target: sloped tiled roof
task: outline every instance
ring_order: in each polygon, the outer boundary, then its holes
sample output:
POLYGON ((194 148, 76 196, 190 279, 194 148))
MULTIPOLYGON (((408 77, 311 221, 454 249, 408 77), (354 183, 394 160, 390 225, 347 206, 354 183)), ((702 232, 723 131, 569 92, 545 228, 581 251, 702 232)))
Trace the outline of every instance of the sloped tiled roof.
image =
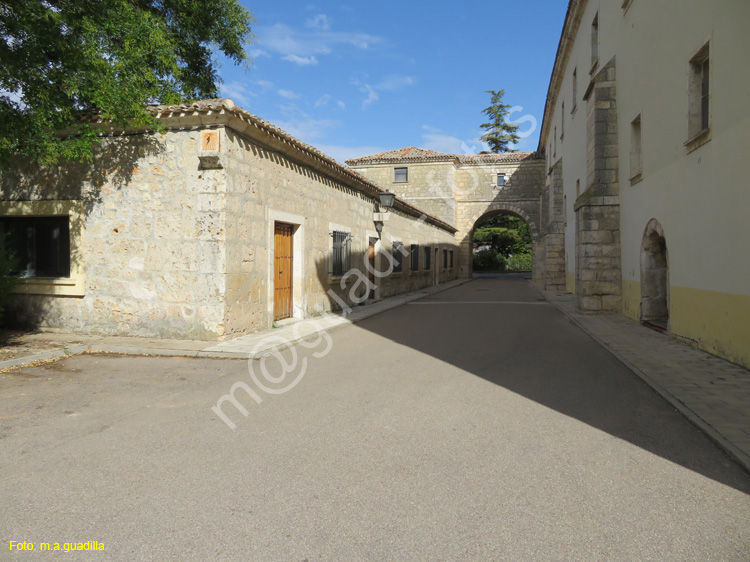
POLYGON ((492 163, 519 162, 527 158, 533 158, 537 154, 534 152, 509 152, 507 153, 475 154, 469 154, 457 156, 461 163, 492 163))
MULTIPOLYGON (((201 124, 208 126, 216 124, 215 118, 228 114, 240 119, 247 128, 261 131, 273 138, 276 144, 286 149, 292 148, 303 152, 318 165, 326 168, 333 173, 354 182, 355 189, 374 197, 385 190, 354 170, 344 165, 310 145, 304 143, 280 128, 234 104, 233 100, 226 98, 217 98, 176 105, 166 105, 152 106, 148 108, 159 119, 179 118, 198 115, 201 124)), ((436 217, 424 213, 419 209, 397 197, 394 208, 411 215, 426 218, 425 222, 455 233, 457 228, 436 217)), ((85 117, 86 120, 106 126, 107 120, 100 115, 90 114, 85 117)))
POLYGON ((468 154, 462 155, 445 153, 413 147, 406 147, 398 149, 346 160, 346 164, 353 166, 369 164, 450 161, 466 164, 476 164, 518 162, 526 158, 533 157, 537 153, 529 152, 515 152, 495 154, 468 154))
POLYGON ((371 155, 346 160, 346 164, 353 165, 374 162, 382 162, 380 163, 395 162, 430 161, 450 161, 455 159, 456 155, 418 148, 413 146, 394 150, 387 151, 371 155))

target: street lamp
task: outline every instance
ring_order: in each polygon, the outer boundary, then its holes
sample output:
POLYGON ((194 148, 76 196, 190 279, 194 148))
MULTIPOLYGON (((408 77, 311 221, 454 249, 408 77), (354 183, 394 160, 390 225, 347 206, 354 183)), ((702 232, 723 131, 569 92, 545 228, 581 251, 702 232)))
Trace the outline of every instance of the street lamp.
POLYGON ((387 190, 379 194, 380 203, 381 207, 387 210, 388 209, 392 208, 395 200, 395 194, 386 189, 387 190))
POLYGON ((381 233, 383 229, 383 224, 388 218, 388 212, 391 207, 392 209, 395 199, 395 194, 386 189, 386 191, 379 193, 379 197, 380 207, 377 213, 375 211, 373 218, 377 232, 381 233))

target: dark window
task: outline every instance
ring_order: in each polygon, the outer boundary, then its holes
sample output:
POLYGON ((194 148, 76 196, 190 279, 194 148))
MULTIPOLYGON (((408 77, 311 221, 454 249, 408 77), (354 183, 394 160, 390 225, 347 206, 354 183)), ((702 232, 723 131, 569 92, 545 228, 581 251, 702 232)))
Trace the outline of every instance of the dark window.
POLYGON ((424 250, 425 258, 424 269, 428 271, 431 267, 431 248, 429 247, 425 247, 424 250))
POLYGON ((448 251, 449 250, 445 249, 443 251, 443 268, 446 269, 448 268, 448 251))
POLYGON ((707 57, 702 63, 700 72, 701 76, 701 125, 703 131, 709 128, 709 60, 707 57))
POLYGON ((418 271, 419 267, 419 246, 415 244, 410 245, 411 253, 411 259, 410 268, 412 272, 418 271))
POLYGON ((591 26, 591 55, 592 67, 598 62, 599 56, 599 29, 598 12, 595 16, 591 26))
POLYGON ((69 217, 0 217, 0 237, 7 238, 8 248, 17 260, 16 274, 26 277, 70 277, 70 246, 69 217))
POLYGON ((393 242, 392 246, 393 266, 393 272, 398 273, 402 272, 402 267, 403 257, 405 253, 403 249, 403 244, 400 242, 393 242))
POLYGON ((452 250, 449 253, 449 265, 450 269, 453 269, 454 265, 454 254, 452 250))
POLYGON ((689 101, 689 139, 694 137, 710 128, 710 73, 709 46, 707 43, 693 58, 690 62, 689 101))
POLYGON ((408 168, 404 167, 394 168, 394 182, 408 182, 408 168))
POLYGON ((349 269, 351 249, 351 237, 348 232, 334 231, 333 236, 332 267, 332 274, 337 276, 342 275, 349 269))

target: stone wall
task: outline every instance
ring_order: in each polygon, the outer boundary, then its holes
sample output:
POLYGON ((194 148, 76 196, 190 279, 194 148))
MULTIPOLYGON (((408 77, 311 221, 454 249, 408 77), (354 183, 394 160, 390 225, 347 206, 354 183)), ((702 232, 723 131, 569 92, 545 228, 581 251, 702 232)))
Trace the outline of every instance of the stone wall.
POLYGON ((372 295, 381 298, 431 285, 435 282, 435 268, 438 267, 439 283, 457 278, 457 248, 452 232, 426 223, 395 209, 390 211, 380 234, 376 231, 372 214, 379 209, 375 199, 326 174, 326 170, 302 161, 291 152, 285 154, 264 144, 263 138, 226 129, 228 186, 227 201, 227 327, 228 335, 237 335, 269 327, 272 322, 272 234, 275 220, 295 225, 294 244, 303 244, 303 250, 295 254, 295 282, 302 285, 294 293, 295 316, 310 316, 356 304, 366 289, 362 283, 351 292, 358 280, 356 275, 342 282, 342 277, 332 275, 332 230, 341 230, 352 233, 351 267, 367 276, 365 263, 370 237, 378 239, 376 269, 387 272, 393 240, 401 241, 408 252, 410 244, 432 247, 432 269, 424 270, 424 256, 420 254, 420 269, 410 272, 408 255, 403 257, 403 272, 376 278, 377 289, 372 295), (454 268, 442 268, 442 249, 454 252, 454 268), (436 264, 434 253, 436 248, 441 259, 436 264))
POLYGON ((103 138, 93 163, 42 170, 21 166, 1 177, 0 215, 47 215, 50 205, 39 201, 73 202, 68 206, 58 203, 55 209, 71 209, 69 217, 83 227, 71 230, 77 252, 70 257, 80 278, 66 285, 66 279, 27 279, 11 316, 16 323, 88 333, 211 340, 223 339, 271 327, 273 320, 273 229, 276 221, 294 224, 293 316, 299 318, 360 304, 367 273, 344 280, 331 274, 332 230, 347 230, 353 239, 351 268, 364 271, 369 238, 377 240, 376 270, 387 271, 393 240, 431 248, 432 266, 426 271, 422 254, 418 270, 410 272, 408 255, 403 257, 404 272, 378 277, 370 299, 384 297, 457 278, 457 248, 451 227, 398 200, 379 234, 374 221, 379 188, 280 130, 233 105, 230 100, 213 100, 192 105, 158 108, 167 130, 162 136, 144 132, 103 138), (454 254, 454 267, 442 268, 443 249, 454 254))
POLYGON ((362 167, 354 167, 357 171, 371 181, 395 193, 401 198, 428 214, 436 217, 452 225, 456 223, 456 204, 454 194, 456 167, 453 159, 446 161, 422 162, 408 162, 396 164, 369 164, 362 167), (394 168, 398 167, 406 167, 408 171, 408 182, 396 182, 394 168))
POLYGON ((587 156, 588 188, 575 202, 576 222, 576 293, 578 308, 584 312, 620 312, 622 308, 622 284, 620 232, 619 166, 618 149, 615 62, 614 57, 594 78, 586 98, 587 120, 587 156))
MULTIPOLYGON (((400 193, 405 193, 409 200, 421 207, 433 209, 436 215, 457 227, 456 240, 460 247, 458 262, 459 275, 466 277, 472 275, 472 234, 476 221, 490 213, 509 213, 520 217, 529 224, 534 240, 534 279, 540 286, 551 288, 559 286, 559 277, 565 277, 557 271, 561 258, 564 269, 564 250, 557 247, 559 240, 554 241, 555 246, 550 254, 555 264, 549 269, 554 271, 554 278, 548 283, 545 276, 547 269, 540 200, 545 185, 544 174, 545 164, 542 158, 529 157, 516 159, 504 157, 500 159, 493 155, 470 155, 462 156, 446 154, 443 162, 433 160, 417 162, 407 159, 402 162, 369 163, 351 166, 369 179, 400 193), (409 167, 409 185, 393 182, 395 167, 409 167), (497 186, 498 173, 504 173, 508 179, 504 187, 497 186)), ((557 209, 556 220, 562 220, 561 209, 557 209)))
POLYGON ((225 178, 221 170, 207 174, 198 168, 198 131, 153 135, 131 135, 103 139, 92 165, 81 164, 42 170, 21 166, 15 172, 2 174, 0 198, 6 202, 19 201, 70 200, 82 202, 84 219, 82 254, 71 258, 81 261, 85 276, 84 296, 68 297, 27 294, 19 297, 9 319, 15 323, 101 334, 214 339, 224 335, 224 258, 222 248, 225 237, 223 212, 210 202, 225 192, 225 178))
POLYGON ((505 212, 520 217, 529 225, 533 238, 534 265, 535 281, 543 285, 543 278, 539 277, 545 269, 542 262, 537 261, 544 256, 539 252, 541 243, 540 232, 541 219, 540 210, 540 196, 544 183, 544 159, 528 158, 519 162, 496 164, 464 164, 457 172, 456 193, 458 238, 462 244, 461 265, 466 275, 471 274, 472 244, 472 235, 474 226, 479 219, 488 214, 505 212), (508 178, 506 185, 501 188, 496 185, 496 177, 498 172, 504 172, 508 178))

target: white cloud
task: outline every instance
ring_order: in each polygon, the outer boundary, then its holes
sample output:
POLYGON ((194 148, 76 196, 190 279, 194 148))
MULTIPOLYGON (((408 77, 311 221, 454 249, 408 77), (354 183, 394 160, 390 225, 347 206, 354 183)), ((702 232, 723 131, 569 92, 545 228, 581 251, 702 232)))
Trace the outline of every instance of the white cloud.
POLYGON ((386 78, 375 87, 378 91, 386 91, 390 92, 399 90, 405 87, 410 86, 416 83, 416 79, 410 76, 400 76, 394 75, 386 78))
POLYGON ((362 110, 366 109, 371 104, 379 99, 379 94, 368 84, 364 84, 360 90, 368 94, 366 98, 362 104, 362 110))
POLYGON ((245 84, 235 81, 233 81, 227 84, 223 84, 221 90, 220 96, 231 98, 236 104, 246 108, 251 105, 251 98, 257 97, 257 94, 248 89, 245 84))
POLYGON ((343 163, 348 159, 374 154, 387 150, 386 148, 371 146, 365 146, 355 147, 336 145, 317 145, 316 148, 341 163, 343 163))
POLYGON ((306 113, 296 104, 292 103, 280 107, 286 118, 281 120, 275 119, 274 124, 278 126, 293 136, 309 144, 314 144, 319 139, 324 137, 340 126, 340 122, 335 120, 327 119, 319 119, 312 117, 306 113))
POLYGON ((381 37, 363 33, 349 32, 338 32, 332 31, 328 28, 322 28, 321 24, 331 26, 329 21, 324 15, 322 20, 317 15, 312 21, 317 20, 317 27, 306 30, 296 30, 285 24, 280 23, 269 27, 262 27, 256 28, 256 39, 255 44, 266 52, 270 52, 280 55, 282 59, 299 64, 317 64, 316 56, 331 54, 338 46, 351 46, 361 49, 368 49, 371 45, 383 42, 381 37))
POLYGON ((256 83, 258 85, 265 89, 272 88, 273 86, 273 82, 265 80, 257 80, 256 83))
POLYGON ((325 94, 319 98, 315 103, 315 107, 319 107, 327 105, 331 98, 330 94, 325 94))
POLYGON ((249 57, 252 59, 256 59, 264 57, 270 57, 269 53, 261 49, 255 48, 250 48, 248 51, 249 57))
POLYGON ((327 16, 323 14, 318 14, 311 18, 306 21, 305 26, 309 28, 321 30, 326 31, 330 29, 330 24, 329 20, 327 16))
POLYGON ((315 56, 305 57, 297 56, 299 55, 290 54, 289 55, 283 56, 282 59, 287 61, 292 62, 301 66, 313 65, 317 65, 318 61, 315 56))
POLYGON ((277 91, 279 95, 287 99, 293 100, 294 99, 298 99, 300 96, 291 90, 281 89, 277 91))
POLYGON ((414 84, 416 81, 413 77, 407 76, 400 76, 394 75, 388 77, 374 86, 368 83, 361 83, 356 79, 351 82, 355 85, 359 87, 360 91, 367 94, 367 97, 363 100, 362 107, 363 110, 380 98, 379 92, 394 92, 414 84))
POLYGON ((342 100, 338 100, 337 103, 338 107, 343 110, 347 109, 346 108, 346 105, 342 100))

